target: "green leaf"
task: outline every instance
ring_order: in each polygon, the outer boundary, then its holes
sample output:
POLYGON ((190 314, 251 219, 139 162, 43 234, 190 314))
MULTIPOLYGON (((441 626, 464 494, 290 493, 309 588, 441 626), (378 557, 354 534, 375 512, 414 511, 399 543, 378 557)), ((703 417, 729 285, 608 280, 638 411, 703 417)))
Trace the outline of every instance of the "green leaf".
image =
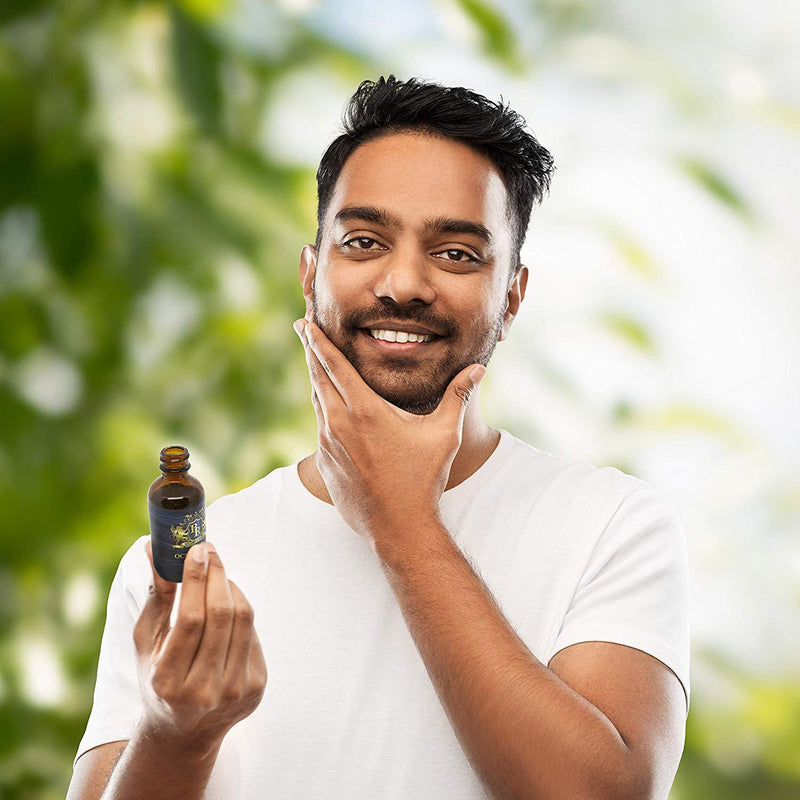
POLYGON ((613 243, 622 258, 622 263, 637 274, 649 279, 659 278, 660 271, 650 253, 640 241, 614 222, 609 222, 601 226, 613 243))
POLYGON ((664 407, 644 410, 633 413, 627 423, 661 433, 679 430, 694 430, 715 437, 735 450, 742 450, 752 447, 753 443, 745 430, 736 422, 713 410, 688 403, 674 403, 664 407))
POLYGON ((693 157, 684 156, 678 159, 680 165, 687 174, 697 182, 717 200, 734 212, 751 222, 754 216, 751 208, 743 197, 725 177, 709 164, 693 157))
POLYGON ((8 23, 24 16, 29 16, 39 11, 46 6, 45 0, 4 0, 0 5, 0 24, 8 23))
POLYGON ((37 177, 36 200, 42 226, 42 234, 53 264, 63 276, 72 278, 81 273, 97 239, 95 230, 99 184, 99 172, 97 164, 92 156, 86 156, 62 165, 43 164, 37 177))
POLYGON ((170 17, 172 28, 172 53, 178 90, 183 100, 201 128, 210 133, 216 132, 219 128, 221 114, 222 98, 219 74, 221 56, 219 47, 205 27, 173 4, 170 8, 170 17))
POLYGON ((481 34, 482 38, 482 48, 489 56, 499 61, 512 71, 519 71, 521 66, 515 47, 515 38, 511 27, 506 19, 491 5, 480 0, 459 0, 459 5, 465 13, 476 26, 481 34))
POLYGON ((601 326, 638 349, 650 353, 655 352, 655 344, 650 334, 640 322, 625 314, 613 312, 604 312, 598 316, 598 321, 601 326))

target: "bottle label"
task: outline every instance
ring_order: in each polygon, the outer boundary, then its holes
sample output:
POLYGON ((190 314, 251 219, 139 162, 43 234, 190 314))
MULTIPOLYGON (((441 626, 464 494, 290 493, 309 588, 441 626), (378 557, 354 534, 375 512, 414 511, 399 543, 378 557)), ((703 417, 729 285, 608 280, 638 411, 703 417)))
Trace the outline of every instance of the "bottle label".
POLYGON ((158 574, 165 579, 174 582, 182 582, 184 561, 190 547, 205 540, 206 536, 205 504, 201 501, 181 509, 165 509, 149 504, 151 537, 154 565, 158 574))

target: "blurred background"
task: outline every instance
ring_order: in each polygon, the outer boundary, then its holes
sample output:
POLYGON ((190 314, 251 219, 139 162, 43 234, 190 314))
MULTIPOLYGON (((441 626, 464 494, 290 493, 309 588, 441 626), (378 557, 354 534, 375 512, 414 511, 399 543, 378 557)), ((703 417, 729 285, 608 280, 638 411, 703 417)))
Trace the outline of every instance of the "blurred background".
POLYGON ((314 450, 317 432, 302 349, 290 325, 304 310, 297 274, 300 247, 315 238, 315 166, 338 129, 343 104, 362 80, 390 74, 470 87, 521 112, 558 164, 550 196, 534 214, 523 256, 531 271, 525 302, 508 341, 499 345, 482 388, 486 421, 561 457, 617 466, 657 486, 677 505, 688 537, 693 581, 693 680, 687 744, 672 799, 800 797, 800 451, 799 208, 800 204, 800 4, 735 0, 603 0, 411 0, 378 8, 361 0, 192 0, 168 4, 111 0, 3 0, 0 9, 0 792, 4 800, 63 798, 90 708, 108 588, 120 557, 135 538, 148 531, 146 496, 163 445, 184 443, 210 501, 314 450))

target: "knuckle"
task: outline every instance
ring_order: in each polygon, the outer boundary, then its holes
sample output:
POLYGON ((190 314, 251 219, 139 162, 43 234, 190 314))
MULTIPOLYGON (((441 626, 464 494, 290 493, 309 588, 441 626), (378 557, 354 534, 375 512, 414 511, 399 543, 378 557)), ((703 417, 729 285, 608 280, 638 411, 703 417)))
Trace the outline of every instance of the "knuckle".
POLYGON ((244 693, 242 687, 238 682, 239 681, 224 686, 221 693, 221 699, 224 704, 228 705, 232 705, 240 703, 244 697, 244 693))
POLYGON ((172 703, 176 700, 175 693, 175 687, 174 683, 170 677, 160 672, 156 671, 151 678, 151 686, 155 694, 167 703, 172 703))
POLYGON ((222 604, 214 604, 208 608, 208 615, 209 619, 213 624, 224 625, 231 621, 233 617, 233 609, 230 605, 222 604))
POLYGON ((178 617, 176 625, 179 629, 185 633, 191 634, 198 633, 204 627, 205 619, 202 613, 194 611, 189 611, 178 617))
POLYGON ((259 694, 263 693, 268 681, 268 675, 266 665, 262 662, 259 668, 255 670, 251 680, 250 691, 253 693, 259 694))
POLYGON ((311 371, 315 377, 319 377, 322 371, 323 371, 321 367, 318 362, 314 361, 312 358, 310 366, 311 371))
POLYGON ((455 387, 455 392, 460 399, 465 403, 469 400, 472 391, 470 387, 469 387, 459 385, 455 387))
POLYGON ((254 707, 258 705, 265 694, 266 688, 266 677, 264 674, 264 678, 265 679, 251 682, 248 687, 248 691, 246 697, 253 703, 254 707))
POLYGON ((251 604, 245 600, 242 602, 236 604, 235 615, 237 619, 241 619, 243 622, 251 624, 254 620, 254 610, 251 604))
POLYGON ((252 710, 259 704, 265 692, 266 685, 266 681, 261 680, 257 680, 251 675, 241 693, 241 702, 246 705, 252 710))
POLYGON ((212 710, 218 706, 218 698, 215 692, 209 687, 205 686, 194 691, 191 696, 191 706, 197 710, 203 712, 207 712, 212 710))

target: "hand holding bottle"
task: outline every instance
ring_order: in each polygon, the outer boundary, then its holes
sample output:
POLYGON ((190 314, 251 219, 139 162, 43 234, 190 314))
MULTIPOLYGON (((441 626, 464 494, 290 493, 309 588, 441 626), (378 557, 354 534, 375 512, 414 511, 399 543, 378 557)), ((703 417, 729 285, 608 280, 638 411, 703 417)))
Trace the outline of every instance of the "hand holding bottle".
POLYGON ((200 753, 218 748, 227 732, 234 724, 252 713, 259 704, 266 686, 267 672, 260 644, 253 623, 253 609, 239 588, 227 578, 222 562, 212 543, 206 542, 192 546, 185 561, 181 594, 174 628, 170 626, 170 617, 178 584, 162 579, 153 567, 152 546, 149 540, 146 545, 154 583, 134 629, 134 641, 139 659, 139 677, 146 708, 142 723, 150 733, 174 745, 200 753))

